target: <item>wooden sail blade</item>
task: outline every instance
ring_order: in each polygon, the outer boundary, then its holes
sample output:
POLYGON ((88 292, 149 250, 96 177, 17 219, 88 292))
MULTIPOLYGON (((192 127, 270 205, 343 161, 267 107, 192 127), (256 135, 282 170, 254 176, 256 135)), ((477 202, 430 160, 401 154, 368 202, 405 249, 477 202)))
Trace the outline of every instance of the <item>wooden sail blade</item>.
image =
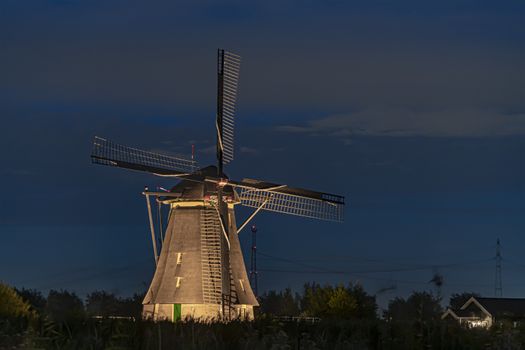
POLYGON ((219 49, 218 56, 218 83, 217 106, 218 152, 219 161, 226 164, 234 159, 234 136, 235 114, 240 68, 240 56, 234 54, 225 50, 219 49))
POLYGON ((343 221, 344 205, 345 204, 343 196, 297 188, 250 179, 245 179, 241 182, 229 181, 228 184, 232 186, 240 189, 239 199, 242 205, 263 210, 319 219, 333 221, 343 221))
POLYGON ((91 157, 93 163, 98 164, 123 168, 146 172, 161 176, 174 176, 192 173, 197 169, 197 165, 196 161, 179 156, 170 156, 142 150, 118 144, 100 137, 96 136, 93 143, 93 147, 91 157))

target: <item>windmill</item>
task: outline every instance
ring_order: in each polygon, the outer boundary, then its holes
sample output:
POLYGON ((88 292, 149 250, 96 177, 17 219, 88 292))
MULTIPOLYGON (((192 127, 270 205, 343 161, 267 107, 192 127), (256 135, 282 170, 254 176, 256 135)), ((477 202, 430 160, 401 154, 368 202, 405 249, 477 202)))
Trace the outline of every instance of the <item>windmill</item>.
POLYGON ((234 318, 253 319, 253 307, 259 305, 250 286, 238 237, 239 232, 262 210, 333 221, 342 221, 344 202, 344 197, 251 179, 236 181, 229 179, 223 171, 223 167, 234 159, 234 116, 240 65, 240 57, 230 52, 218 49, 218 84, 216 126, 217 134, 217 166, 199 167, 193 158, 164 155, 121 145, 100 137, 95 137, 91 157, 93 163, 150 173, 154 175, 173 178, 180 181, 171 190, 162 192, 145 189, 143 193, 146 197, 156 268, 151 284, 143 301, 143 317, 158 320, 163 319, 174 320, 190 318, 205 320, 230 320, 234 318), (158 254, 150 201, 153 196, 159 204, 169 206, 169 214, 160 253, 158 254), (235 208, 237 204, 255 209, 239 227, 236 223, 235 208))

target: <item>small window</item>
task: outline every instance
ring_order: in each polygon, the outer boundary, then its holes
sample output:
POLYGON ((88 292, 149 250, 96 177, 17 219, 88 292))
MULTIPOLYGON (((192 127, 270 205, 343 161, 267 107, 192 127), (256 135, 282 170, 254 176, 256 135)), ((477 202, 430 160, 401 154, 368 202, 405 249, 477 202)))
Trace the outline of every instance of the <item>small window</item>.
POLYGON ((179 288, 181 284, 182 277, 177 277, 176 284, 176 288, 179 288))
POLYGON ((182 253, 180 252, 178 253, 177 254, 177 260, 176 264, 179 265, 182 263, 182 253))
POLYGON ((245 292, 244 283, 243 285, 243 280, 241 279, 239 279, 240 286, 243 292, 245 292))

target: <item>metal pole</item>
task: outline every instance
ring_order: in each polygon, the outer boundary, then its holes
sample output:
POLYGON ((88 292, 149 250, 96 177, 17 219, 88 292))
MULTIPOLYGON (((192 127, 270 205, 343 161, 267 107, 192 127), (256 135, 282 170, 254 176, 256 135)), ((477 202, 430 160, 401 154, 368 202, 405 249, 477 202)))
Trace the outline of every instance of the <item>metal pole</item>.
MULTIPOLYGON (((241 230, 245 227, 266 204, 273 196, 274 195, 271 195, 250 215, 238 229, 237 232, 237 234, 239 234, 241 230)), ((253 229, 254 225, 252 228, 253 229)))
MULTIPOLYGON (((156 266, 158 262, 158 256, 156 243, 155 238, 154 226, 153 221, 151 209, 150 199, 148 194, 145 194, 147 204, 148 214, 150 224, 150 228, 152 241, 155 262, 156 266)), ((149 189, 145 188, 145 192, 149 189)))
POLYGON ((500 247, 500 241, 498 237, 497 241, 496 256, 496 268, 495 289, 495 296, 501 298, 503 293, 502 292, 502 267, 501 265, 502 259, 500 247))
POLYGON ((256 238, 257 228, 255 224, 251 226, 252 236, 251 258, 250 281, 256 297, 258 294, 257 268, 256 265, 256 238))
POLYGON ((160 249, 162 249, 162 245, 164 240, 163 230, 162 219, 162 205, 161 201, 157 198, 156 203, 157 201, 157 206, 158 224, 159 234, 160 232, 161 244, 160 249))

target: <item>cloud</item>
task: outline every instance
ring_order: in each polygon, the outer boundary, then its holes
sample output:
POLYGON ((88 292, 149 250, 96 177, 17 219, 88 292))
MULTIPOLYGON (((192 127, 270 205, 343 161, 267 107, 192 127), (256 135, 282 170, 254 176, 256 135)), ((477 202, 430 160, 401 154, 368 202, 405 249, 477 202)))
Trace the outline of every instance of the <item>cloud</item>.
POLYGON ((17 107, 35 104, 52 105, 58 103, 80 104, 84 107, 127 108, 132 112, 165 115, 211 114, 215 107, 215 50, 218 43, 224 43, 243 57, 239 106, 242 113, 263 110, 322 110, 330 113, 378 103, 389 103, 407 106, 491 105, 500 106, 523 106, 523 74, 525 67, 522 46, 524 31, 516 11, 496 17, 493 10, 483 12, 477 3, 474 13, 460 16, 453 5, 428 12, 438 17, 425 22, 412 12, 420 5, 406 6, 406 13, 378 13, 359 2, 342 11, 343 1, 335 7, 312 3, 300 12, 294 2, 286 1, 280 6, 260 4, 254 12, 262 18, 252 21, 251 12, 244 4, 221 6, 226 13, 219 11, 214 3, 186 4, 162 0, 157 7, 133 1, 132 7, 126 2, 75 2, 75 6, 54 5, 42 13, 42 6, 17 6, 0 14, 1 34, 4 49, 0 58, 1 73, 0 88, 7 102, 17 107), (250 21, 231 20, 235 14, 250 21), (188 35, 190 28, 199 28, 188 35), (448 15, 437 15, 442 10, 448 15))
POLYGON ((278 130, 282 131, 295 133, 310 132, 312 131, 312 127, 310 126, 302 126, 288 125, 278 126, 278 130))
POLYGON ((250 154, 252 155, 259 154, 259 150, 252 148, 244 146, 241 146, 239 150, 241 153, 250 154))
POLYGON ((278 130, 286 132, 305 133, 321 133, 343 138, 353 135, 392 136, 459 137, 492 137, 518 135, 525 135, 525 112, 513 114, 486 110, 419 111, 403 109, 372 108, 353 113, 337 114, 309 121, 306 125, 289 125, 279 126, 278 130))

